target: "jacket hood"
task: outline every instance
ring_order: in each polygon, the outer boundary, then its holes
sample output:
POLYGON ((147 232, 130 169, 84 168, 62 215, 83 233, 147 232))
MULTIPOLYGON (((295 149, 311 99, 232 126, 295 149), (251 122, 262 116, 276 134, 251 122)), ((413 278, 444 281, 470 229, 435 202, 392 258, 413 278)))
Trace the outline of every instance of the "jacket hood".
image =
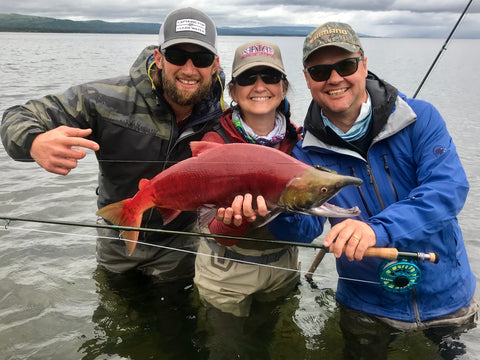
POLYGON ((139 55, 135 61, 132 65, 130 69, 130 77, 134 87, 146 98, 152 98, 154 101, 154 96, 152 92, 153 84, 147 73, 149 66, 153 60, 153 53, 156 46, 152 45, 145 48, 139 55))

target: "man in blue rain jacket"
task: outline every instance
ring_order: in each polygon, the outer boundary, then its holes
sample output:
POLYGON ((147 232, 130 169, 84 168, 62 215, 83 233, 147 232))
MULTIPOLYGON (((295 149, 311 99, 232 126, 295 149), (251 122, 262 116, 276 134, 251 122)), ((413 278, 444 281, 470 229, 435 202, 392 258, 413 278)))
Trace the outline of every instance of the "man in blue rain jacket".
MULTIPOLYGON (((367 60, 357 35, 349 25, 341 23, 326 23, 315 30, 305 39, 303 52, 304 74, 313 98, 305 119, 303 140, 296 144, 292 155, 308 164, 328 168, 341 174, 359 177, 364 181, 362 187, 346 187, 329 202, 342 207, 358 206, 362 214, 352 219, 329 218, 332 227, 324 239, 324 246, 333 246, 339 277, 336 295, 341 311, 341 325, 345 336, 374 345, 378 340, 361 334, 368 326, 387 325, 391 331, 471 324, 476 314, 477 304, 473 299, 476 281, 470 267, 457 217, 464 205, 469 188, 468 181, 445 123, 438 111, 428 102, 408 98, 367 70, 367 60), (411 290, 400 292, 389 292, 379 284, 379 273, 384 265, 384 260, 377 258, 363 258, 365 250, 372 246, 391 247, 410 252, 434 252, 439 255, 440 263, 416 262, 421 274, 421 281, 411 290)), ((327 218, 301 215, 282 215, 267 226, 278 239, 309 243, 322 233, 327 218)))

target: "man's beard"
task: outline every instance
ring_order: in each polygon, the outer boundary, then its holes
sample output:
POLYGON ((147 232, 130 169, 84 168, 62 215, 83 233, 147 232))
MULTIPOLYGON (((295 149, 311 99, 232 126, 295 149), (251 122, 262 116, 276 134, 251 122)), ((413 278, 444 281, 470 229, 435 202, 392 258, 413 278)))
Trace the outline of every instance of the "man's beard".
POLYGON ((166 96, 176 103, 183 106, 190 105, 194 105, 198 103, 205 98, 206 98, 211 89, 212 83, 213 82, 212 77, 209 77, 208 81, 199 84, 195 92, 187 91, 178 88, 175 79, 172 80, 164 74, 162 77, 162 88, 166 96))

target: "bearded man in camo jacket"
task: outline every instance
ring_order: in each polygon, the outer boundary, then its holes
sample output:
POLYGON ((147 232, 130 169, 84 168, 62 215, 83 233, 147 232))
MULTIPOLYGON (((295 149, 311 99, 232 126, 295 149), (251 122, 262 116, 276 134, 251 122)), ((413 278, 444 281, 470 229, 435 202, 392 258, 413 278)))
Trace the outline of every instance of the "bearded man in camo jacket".
MULTIPOLYGON (((150 179, 167 167, 191 156, 189 142, 199 140, 216 124, 224 108, 223 95, 224 74, 220 69, 216 46, 216 29, 212 20, 204 13, 190 7, 170 12, 159 30, 159 45, 145 48, 131 67, 129 75, 73 86, 62 94, 46 96, 5 110, 1 126, 1 136, 5 149, 13 159, 21 161, 35 161, 46 170, 61 175, 67 175, 86 154, 84 148, 95 151, 99 164, 98 208, 131 197, 137 192, 140 178, 150 179)), ((134 253, 128 257, 124 241, 118 241, 118 231, 99 229, 99 238, 97 242, 97 260, 100 266, 114 273, 122 273, 134 269, 153 276, 161 282, 167 282, 192 278, 194 271, 194 254, 138 244, 134 253)), ((165 227, 157 211, 152 211, 145 214, 141 227, 160 228, 171 230, 193 231, 197 214, 185 211, 165 227)), ((155 233, 142 233, 139 241, 196 251, 198 238, 155 233)))

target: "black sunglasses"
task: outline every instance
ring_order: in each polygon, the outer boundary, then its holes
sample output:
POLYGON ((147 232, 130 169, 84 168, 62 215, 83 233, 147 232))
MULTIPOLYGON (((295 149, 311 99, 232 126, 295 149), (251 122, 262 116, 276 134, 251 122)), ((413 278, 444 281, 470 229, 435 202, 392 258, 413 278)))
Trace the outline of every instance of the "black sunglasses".
POLYGON ((232 78, 232 82, 236 83, 241 86, 246 86, 253 85, 257 81, 258 75, 265 84, 276 84, 287 77, 279 71, 272 69, 263 69, 261 70, 252 70, 246 71, 242 73, 236 77, 232 78))
POLYGON ((194 66, 200 68, 205 68, 211 66, 215 59, 215 55, 212 53, 207 51, 203 52, 190 52, 176 48, 168 48, 162 51, 162 52, 166 60, 170 63, 179 66, 183 66, 190 58, 192 61, 194 66))
POLYGON ((334 64, 324 65, 315 65, 306 69, 306 70, 314 81, 319 82, 328 80, 330 78, 332 70, 335 70, 342 77, 351 75, 355 73, 358 69, 358 65, 359 61, 363 60, 363 55, 355 58, 348 58, 340 61, 334 64))

